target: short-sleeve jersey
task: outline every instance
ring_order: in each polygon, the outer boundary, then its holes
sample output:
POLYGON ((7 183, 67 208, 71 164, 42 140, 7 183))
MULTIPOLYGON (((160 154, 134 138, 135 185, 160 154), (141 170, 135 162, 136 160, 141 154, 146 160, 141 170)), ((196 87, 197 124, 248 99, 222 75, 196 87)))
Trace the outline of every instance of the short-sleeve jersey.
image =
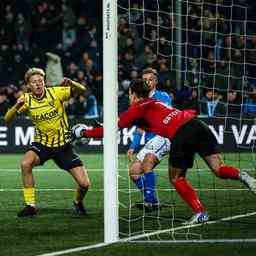
POLYGON ((69 128, 67 116, 64 107, 63 103, 71 97, 71 91, 70 87, 52 87, 48 88, 45 88, 44 95, 39 99, 33 96, 32 93, 26 93, 21 97, 25 97, 25 103, 18 111, 18 113, 24 113, 28 115, 32 121, 35 128, 35 132, 34 141, 40 143, 45 146, 50 147, 59 147, 64 145, 70 141, 71 136, 69 128))

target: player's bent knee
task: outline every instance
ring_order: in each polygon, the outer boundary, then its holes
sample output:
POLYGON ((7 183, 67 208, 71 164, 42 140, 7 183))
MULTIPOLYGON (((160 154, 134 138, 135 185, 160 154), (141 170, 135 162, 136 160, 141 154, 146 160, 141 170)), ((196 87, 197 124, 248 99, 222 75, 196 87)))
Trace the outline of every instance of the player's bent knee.
POLYGON ((88 190, 90 186, 91 185, 89 180, 83 182, 79 182, 79 187, 83 189, 88 190))
POLYGON ((178 179, 178 177, 170 177, 170 181, 172 185, 175 185, 178 179))
POLYGON ((142 163, 142 166, 143 172, 151 171, 157 164, 158 163, 157 159, 153 158, 145 158, 142 163))
POLYGON ((25 160, 22 160, 20 165, 23 172, 24 171, 31 171, 33 166, 33 162, 29 160, 23 159, 25 160))
POLYGON ((130 165, 129 168, 129 175, 132 179, 133 176, 137 176, 142 174, 143 173, 142 171, 142 167, 140 162, 136 161, 130 165))

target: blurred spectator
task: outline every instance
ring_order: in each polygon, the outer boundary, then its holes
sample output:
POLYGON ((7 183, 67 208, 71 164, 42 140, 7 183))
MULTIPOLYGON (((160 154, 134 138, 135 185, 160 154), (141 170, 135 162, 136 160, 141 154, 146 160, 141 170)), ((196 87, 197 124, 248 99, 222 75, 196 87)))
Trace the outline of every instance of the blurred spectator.
POLYGON ((204 96, 200 99, 200 114, 205 115, 209 117, 220 116, 222 116, 226 114, 226 108, 225 104, 221 101, 221 96, 218 91, 212 89, 210 88, 206 89, 204 96))
POLYGON ((0 116, 4 116, 8 109, 10 105, 6 94, 4 90, 0 88, 0 116))
POLYGON ((231 89, 227 91, 227 115, 230 116, 237 116, 242 115, 242 101, 241 96, 238 91, 234 89, 231 89))
MULTIPOLYGON (((198 105, 195 97, 199 97, 202 89, 206 89, 209 85, 215 89, 208 104, 201 104, 204 110, 210 114, 224 114, 224 107, 230 115, 240 111, 237 107, 242 97, 238 92, 242 91, 246 80, 254 80, 256 72, 256 35, 245 36, 244 21, 238 22, 229 22, 231 6, 227 2, 225 8, 219 3, 217 9, 214 1, 205 1, 203 6, 200 0, 188 1, 186 6, 188 15, 183 21, 181 49, 181 68, 182 88, 176 89, 176 75, 177 69, 176 62, 177 47, 176 35, 177 23, 173 7, 168 0, 160 0, 157 16, 155 10, 155 1, 133 1, 120 0, 119 5, 126 8, 119 8, 118 37, 118 52, 119 110, 125 111, 128 106, 127 86, 131 79, 137 78, 142 69, 149 66, 158 70, 159 88, 170 94, 175 94, 176 107, 185 108, 198 105), (142 13, 142 2, 149 12, 142 13), (223 97, 227 105, 221 108, 223 97), (228 88, 237 88, 232 90, 227 93, 228 88), (188 86, 184 85, 186 80, 188 86), (128 7, 132 8, 127 12, 128 7)), ((54 66, 58 64, 58 70, 46 71, 48 84, 58 84, 63 75, 89 85, 98 105, 98 114, 102 115, 103 101, 102 46, 102 16, 101 9, 102 1, 77 0, 73 1, 61 0, 43 0, 37 1, 22 0, 18 1, 0 1, 0 83, 7 86, 6 93, 8 102, 14 102, 20 91, 23 75, 26 69, 33 66, 45 68, 46 63, 54 66), (59 56, 61 63, 54 58, 44 55, 48 51, 59 56)), ((71 99, 67 106, 69 114, 84 116, 87 98, 83 96, 78 99, 71 99)), ((253 99, 251 93, 247 98, 247 107, 253 99)), ((252 22, 248 22, 248 31, 252 32, 252 22)), ((248 112, 251 107, 242 108, 248 112)), ((203 98, 207 101, 207 95, 203 98)))
POLYGON ((46 73, 46 84, 51 86, 55 85, 59 85, 63 79, 63 72, 61 64, 61 59, 58 55, 48 52, 46 54, 47 58, 46 73))
POLYGON ((99 118, 99 114, 97 100, 95 96, 93 95, 91 90, 90 89, 86 91, 86 99, 85 104, 84 117, 88 119, 95 119, 99 118))
POLYGON ((248 94, 244 104, 244 113, 245 113, 250 116, 255 116, 256 114, 256 88, 252 88, 250 92, 248 94))
POLYGON ((27 51, 29 48, 29 41, 30 37, 31 25, 29 22, 29 19, 25 19, 24 15, 22 13, 18 13, 14 27, 16 38, 16 42, 17 44, 21 44, 23 45, 25 50, 27 51))

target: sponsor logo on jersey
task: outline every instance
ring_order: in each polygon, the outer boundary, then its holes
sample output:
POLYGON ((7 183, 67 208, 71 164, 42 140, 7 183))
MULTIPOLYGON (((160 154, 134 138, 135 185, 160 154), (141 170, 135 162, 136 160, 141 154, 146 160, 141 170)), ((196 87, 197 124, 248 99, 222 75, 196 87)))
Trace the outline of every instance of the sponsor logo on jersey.
POLYGON ((46 113, 43 113, 39 115, 32 115, 32 120, 35 121, 42 121, 49 120, 57 116, 58 115, 58 111, 55 109, 51 111, 46 113))

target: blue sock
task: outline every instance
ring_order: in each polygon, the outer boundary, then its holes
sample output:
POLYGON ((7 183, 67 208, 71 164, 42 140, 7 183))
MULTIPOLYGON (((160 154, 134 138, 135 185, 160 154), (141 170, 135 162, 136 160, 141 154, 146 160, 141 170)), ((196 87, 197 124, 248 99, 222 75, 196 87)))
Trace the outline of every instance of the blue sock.
POLYGON ((144 182, 145 184, 145 180, 143 176, 141 176, 136 180, 134 182, 136 186, 139 190, 143 190, 145 185, 144 182))
POLYGON ((158 202, 155 189, 156 183, 156 176, 154 172, 152 171, 151 171, 144 174, 145 183, 144 196, 144 200, 145 202, 156 203, 158 202))

